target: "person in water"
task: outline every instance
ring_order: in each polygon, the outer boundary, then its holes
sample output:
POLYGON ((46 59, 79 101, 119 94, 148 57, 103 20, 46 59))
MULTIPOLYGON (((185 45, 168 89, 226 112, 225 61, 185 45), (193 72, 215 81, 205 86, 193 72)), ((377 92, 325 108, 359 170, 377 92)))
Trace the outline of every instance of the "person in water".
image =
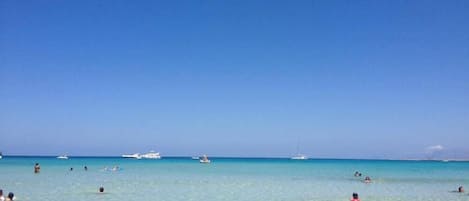
POLYGON ((73 167, 72 168, 71 166, 70 171, 73 171, 73 167))
POLYGON ((87 171, 88 169, 88 167, 86 166, 84 166, 84 170, 87 171))
POLYGON ((360 201, 358 194, 359 193, 355 193, 355 191, 352 195, 351 201, 360 201))
POLYGON ((464 189, 463 186, 460 186, 458 189, 459 194, 460 193, 464 193, 464 189))
POLYGON ((101 186, 99 189, 99 193, 104 193, 104 187, 101 186))
POLYGON ((364 180, 365 183, 370 183, 371 182, 371 178, 368 176, 366 176, 364 180))
POLYGON ((4 201, 5 199, 3 195, 3 191, 4 190, 0 189, 0 201, 4 201))
POLYGON ((39 173, 40 171, 40 167, 39 163, 36 163, 34 167, 34 173, 39 173))
POLYGON ((16 199, 13 193, 11 192, 10 192, 7 197, 6 201, 14 201, 16 199))
POLYGON ((356 177, 361 177, 362 175, 362 173, 361 173, 357 171, 356 171, 354 175, 356 177))

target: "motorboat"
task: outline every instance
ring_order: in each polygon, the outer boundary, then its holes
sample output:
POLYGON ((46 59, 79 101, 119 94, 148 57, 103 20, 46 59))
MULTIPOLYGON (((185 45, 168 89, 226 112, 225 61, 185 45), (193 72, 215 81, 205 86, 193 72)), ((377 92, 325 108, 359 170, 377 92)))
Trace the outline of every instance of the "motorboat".
POLYGON ((160 153, 159 152, 151 151, 148 153, 140 155, 142 157, 140 158, 147 159, 161 159, 160 153))
POLYGON ((194 156, 190 158, 193 160, 199 160, 201 158, 197 156, 194 156))
POLYGON ((63 160, 66 160, 70 158, 66 155, 61 155, 55 158, 63 160))
POLYGON ((131 158, 140 159, 143 157, 138 153, 134 153, 136 154, 125 154, 121 156, 124 158, 131 158))
POLYGON ((202 163, 207 164, 211 162, 206 155, 202 155, 204 156, 200 157, 199 162, 202 163))

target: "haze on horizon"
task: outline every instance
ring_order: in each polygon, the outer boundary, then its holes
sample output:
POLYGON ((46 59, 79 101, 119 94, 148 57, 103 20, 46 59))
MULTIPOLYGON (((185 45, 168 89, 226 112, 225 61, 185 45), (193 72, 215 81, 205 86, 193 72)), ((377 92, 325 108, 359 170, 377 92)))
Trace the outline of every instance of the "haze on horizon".
POLYGON ((166 155, 199 155, 272 157, 294 155, 298 144, 302 153, 310 157, 353 158, 469 158, 469 25, 469 1, 317 1, 313 0, 285 1, 133 1, 109 0, 60 1, 2 0, 0 4, 0 151, 6 154, 47 155, 116 155, 154 150, 166 155))

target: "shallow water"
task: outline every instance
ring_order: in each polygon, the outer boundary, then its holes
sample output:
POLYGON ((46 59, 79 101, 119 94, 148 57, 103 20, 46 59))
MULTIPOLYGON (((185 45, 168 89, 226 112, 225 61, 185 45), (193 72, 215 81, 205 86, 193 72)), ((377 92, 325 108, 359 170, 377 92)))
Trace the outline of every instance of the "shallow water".
POLYGON ((406 161, 362 160, 322 160, 294 161, 287 159, 243 159, 211 158, 212 164, 201 164, 189 158, 165 158, 161 160, 139 160, 116 158, 72 158, 68 160, 59 160, 54 158, 34 157, 6 157, 0 161, 0 186, 6 194, 11 191, 15 193, 18 201, 34 201, 43 200, 54 201, 105 200, 109 201, 126 199, 151 200, 201 200, 205 201, 226 200, 252 201, 256 200, 301 201, 339 201, 349 200, 352 192, 358 192, 361 200, 426 201, 443 201, 454 200, 469 201, 469 195, 451 192, 461 185, 469 189, 469 162, 406 161), (374 181, 370 184, 365 184, 352 175, 357 170, 370 177, 374 181), (116 165, 122 167, 122 171, 103 171, 104 167, 112 167, 116 165), (41 163, 41 173, 33 174, 33 167, 36 162, 41 163), (104 186, 106 194, 97 193, 99 186, 104 186), (84 165, 88 166, 88 172, 83 169, 84 165), (71 166, 74 171, 68 171, 71 166))

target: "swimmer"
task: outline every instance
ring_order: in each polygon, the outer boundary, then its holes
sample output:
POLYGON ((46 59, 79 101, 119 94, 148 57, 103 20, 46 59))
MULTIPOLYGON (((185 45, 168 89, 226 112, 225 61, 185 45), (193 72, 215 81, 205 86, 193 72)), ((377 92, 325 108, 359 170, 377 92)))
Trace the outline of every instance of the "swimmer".
POLYGON ((6 201, 14 201, 16 199, 13 193, 11 192, 10 192, 7 197, 6 201))
POLYGON ((4 201, 5 199, 3 195, 3 191, 4 190, 0 189, 0 201, 4 201))
POLYGON ((359 173, 357 170, 354 175, 356 177, 358 177, 359 173))
POLYGON ((34 167, 34 173, 39 173, 40 171, 40 167, 39 163, 36 163, 34 167))
POLYGON ((368 176, 366 176, 364 180, 365 183, 370 183, 371 182, 371 178, 368 176))
POLYGON ((104 193, 104 187, 101 186, 99 189, 99 193, 104 193))
POLYGON ((87 171, 88 169, 88 167, 86 166, 84 166, 84 170, 87 171))
POLYGON ((460 186, 458 189, 459 194, 460 193, 464 193, 464 189, 463 186, 460 186))
POLYGON ((72 168, 71 166, 70 171, 73 171, 73 167, 72 168))
POLYGON ((353 193, 352 196, 351 201, 360 201, 359 197, 357 193, 353 193))

